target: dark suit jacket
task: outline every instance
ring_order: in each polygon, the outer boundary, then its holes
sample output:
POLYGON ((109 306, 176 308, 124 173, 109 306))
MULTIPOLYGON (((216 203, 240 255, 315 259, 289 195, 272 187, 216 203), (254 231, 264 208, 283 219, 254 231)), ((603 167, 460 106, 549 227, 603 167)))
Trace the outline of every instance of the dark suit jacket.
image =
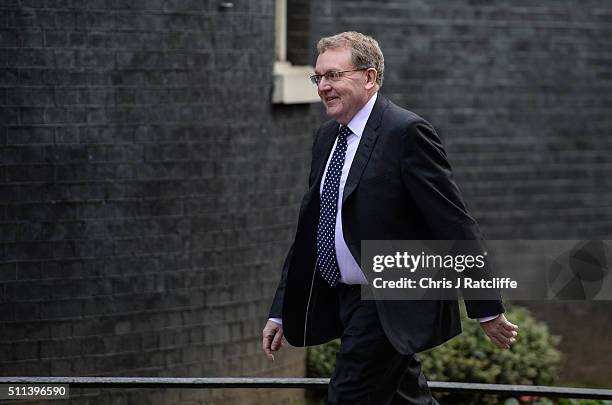
MULTIPOLYGON (((455 182, 442 145, 432 126, 419 116, 390 102, 379 94, 363 133, 344 188, 342 212, 342 225, 346 243, 356 262, 360 264, 362 240, 479 240, 481 236, 475 220, 468 214, 455 182)), ((288 342, 295 346, 320 344, 341 336, 342 328, 338 315, 337 293, 316 273, 316 232, 319 218, 320 184, 324 169, 338 132, 338 123, 332 120, 322 125, 316 134, 313 146, 309 188, 302 201, 295 239, 284 264, 281 278, 270 312, 270 317, 282 317, 285 336, 288 342)), ((407 354, 414 353, 436 346, 461 332, 457 300, 442 301, 377 301, 378 314, 388 339, 399 352, 407 354)), ((468 317, 475 318, 503 313, 502 301, 466 301, 468 317)))

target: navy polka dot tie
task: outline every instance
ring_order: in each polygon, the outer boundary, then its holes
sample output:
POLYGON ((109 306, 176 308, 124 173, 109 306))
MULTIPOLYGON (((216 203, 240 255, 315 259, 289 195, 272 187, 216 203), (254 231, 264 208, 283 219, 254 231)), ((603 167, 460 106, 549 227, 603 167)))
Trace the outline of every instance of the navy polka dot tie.
POLYGON ((341 125, 338 134, 336 146, 329 164, 324 181, 322 194, 320 200, 320 215, 317 233, 317 245, 318 267, 322 277, 330 286, 335 287, 340 279, 340 273, 336 259, 335 242, 335 228, 341 175, 345 160, 347 145, 347 137, 353 132, 346 126, 341 125))

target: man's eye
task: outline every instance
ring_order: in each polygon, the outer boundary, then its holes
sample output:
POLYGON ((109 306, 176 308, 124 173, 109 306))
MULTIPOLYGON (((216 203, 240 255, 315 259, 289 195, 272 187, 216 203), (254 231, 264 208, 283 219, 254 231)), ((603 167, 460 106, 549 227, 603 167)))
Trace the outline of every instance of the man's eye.
POLYGON ((329 72, 325 75, 331 80, 338 80, 340 78, 341 74, 338 72, 329 72))

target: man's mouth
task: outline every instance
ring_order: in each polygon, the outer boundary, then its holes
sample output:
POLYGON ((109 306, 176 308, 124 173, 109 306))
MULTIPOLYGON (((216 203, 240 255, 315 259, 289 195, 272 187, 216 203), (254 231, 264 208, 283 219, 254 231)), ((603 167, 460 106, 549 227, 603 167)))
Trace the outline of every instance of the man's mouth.
POLYGON ((327 103, 332 102, 332 101, 340 98, 336 97, 333 97, 333 96, 331 97, 326 97, 325 99, 327 103))

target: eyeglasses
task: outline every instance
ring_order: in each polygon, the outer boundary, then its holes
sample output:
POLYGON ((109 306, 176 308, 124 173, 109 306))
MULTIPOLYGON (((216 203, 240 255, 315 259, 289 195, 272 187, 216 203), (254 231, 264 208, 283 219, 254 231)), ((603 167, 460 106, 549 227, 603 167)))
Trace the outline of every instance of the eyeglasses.
POLYGON ((315 86, 318 86, 323 78, 329 81, 337 81, 341 79, 347 73, 366 70, 372 67, 365 67, 363 68, 356 69, 341 71, 331 71, 321 75, 317 74, 309 76, 311 81, 315 86))

